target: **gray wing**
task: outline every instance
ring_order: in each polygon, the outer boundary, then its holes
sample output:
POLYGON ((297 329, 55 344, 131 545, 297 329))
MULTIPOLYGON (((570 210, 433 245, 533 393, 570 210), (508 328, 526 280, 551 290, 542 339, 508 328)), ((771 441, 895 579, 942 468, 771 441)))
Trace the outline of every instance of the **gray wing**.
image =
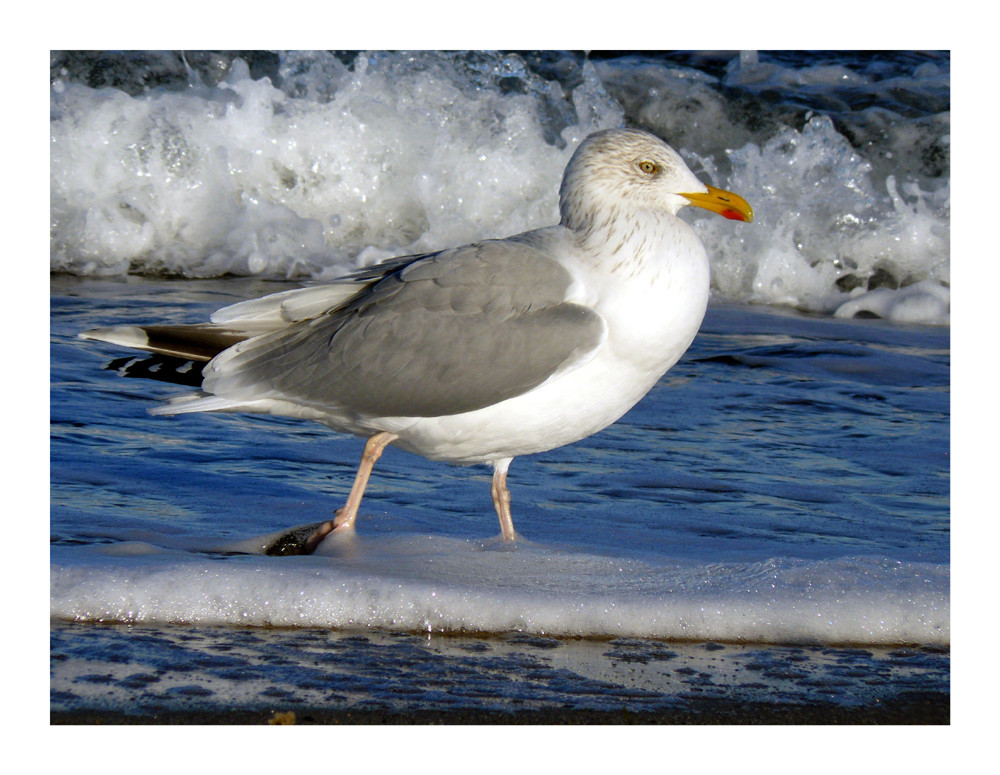
POLYGON ((232 399, 281 398, 317 408, 371 416, 442 416, 478 409, 526 392, 560 371, 590 358, 607 334, 604 319, 588 308, 564 300, 572 278, 564 268, 536 248, 511 239, 479 243, 406 262, 341 307, 326 314, 241 343, 219 355, 206 369, 205 392, 232 399))

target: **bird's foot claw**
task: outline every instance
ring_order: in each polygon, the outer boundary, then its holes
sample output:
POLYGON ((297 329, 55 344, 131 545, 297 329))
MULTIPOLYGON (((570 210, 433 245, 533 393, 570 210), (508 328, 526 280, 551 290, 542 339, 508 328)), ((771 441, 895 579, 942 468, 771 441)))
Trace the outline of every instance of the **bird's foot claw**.
POLYGON ((291 556, 312 554, 316 548, 329 533, 335 529, 334 523, 328 520, 324 522, 305 525, 293 528, 287 531, 274 540, 264 549, 264 553, 269 556, 291 556))

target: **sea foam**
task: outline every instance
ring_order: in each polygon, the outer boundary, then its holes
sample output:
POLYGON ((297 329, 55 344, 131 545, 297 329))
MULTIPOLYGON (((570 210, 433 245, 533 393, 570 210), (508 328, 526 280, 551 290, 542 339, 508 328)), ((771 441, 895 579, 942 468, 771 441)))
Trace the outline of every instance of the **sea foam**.
POLYGON ((948 646, 950 638, 947 566, 864 557, 809 561, 786 558, 748 563, 670 564, 609 557, 527 543, 506 551, 500 545, 427 535, 368 537, 321 546, 316 556, 293 558, 235 556, 223 561, 142 543, 52 549, 51 616, 61 620, 143 623, 186 623, 436 632, 519 632, 566 637, 625 637, 742 642, 893 645, 903 643, 948 646))
POLYGON ((394 255, 435 250, 483 238, 500 237, 558 222, 557 193, 563 169, 578 142, 595 130, 631 123, 648 128, 673 143, 705 182, 739 192, 755 207, 756 222, 746 227, 687 213, 710 249, 715 300, 785 306, 821 313, 880 315, 905 322, 946 323, 949 315, 950 221, 948 74, 934 63, 915 65, 909 74, 883 78, 839 64, 789 65, 736 56, 721 76, 686 66, 626 57, 593 62, 566 56, 543 73, 517 54, 474 52, 368 53, 347 60, 328 53, 282 53, 270 75, 256 74, 238 57, 213 81, 207 68, 188 68, 186 88, 122 89, 84 85, 63 67, 51 83, 51 270, 82 275, 119 276, 129 273, 191 277, 238 275, 320 281, 394 255), (927 303, 913 303, 918 283, 927 303))

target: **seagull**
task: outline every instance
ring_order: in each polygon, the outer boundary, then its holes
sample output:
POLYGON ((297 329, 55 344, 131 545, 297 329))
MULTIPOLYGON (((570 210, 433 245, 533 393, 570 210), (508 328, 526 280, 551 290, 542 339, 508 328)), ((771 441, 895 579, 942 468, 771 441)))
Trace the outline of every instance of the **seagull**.
POLYGON ((131 359, 128 372, 198 386, 200 392, 177 397, 150 411, 158 416, 197 412, 254 412, 308 419, 367 440, 349 496, 334 518, 311 528, 294 553, 310 553, 330 534, 353 534, 360 503, 375 462, 390 444, 433 460, 493 466, 491 493, 504 542, 516 541, 506 474, 513 459, 579 441, 616 422, 683 356, 700 327, 709 299, 710 268, 706 250, 693 229, 676 214, 690 204, 735 220, 752 221, 752 208, 739 195, 703 184, 670 146, 651 133, 636 129, 608 129, 591 134, 581 142, 568 163, 559 192, 560 224, 503 238, 389 260, 327 284, 276 293, 222 308, 202 324, 117 326, 86 331, 81 337, 154 353, 150 360, 131 359))

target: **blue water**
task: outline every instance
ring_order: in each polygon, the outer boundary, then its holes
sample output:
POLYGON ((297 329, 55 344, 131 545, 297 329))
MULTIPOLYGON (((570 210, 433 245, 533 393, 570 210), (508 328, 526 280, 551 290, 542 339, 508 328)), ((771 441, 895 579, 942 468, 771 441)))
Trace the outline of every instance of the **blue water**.
MULTIPOLYGON (((221 553, 229 543, 327 517, 347 492, 361 443, 304 422, 253 416, 150 417, 145 411, 173 388, 100 370, 108 355, 74 335, 99 321, 196 319, 233 296, 274 289, 255 281, 100 281, 54 278, 52 302, 52 572, 54 709, 121 708, 138 675, 155 675, 141 686, 144 709, 263 707, 298 696, 321 707, 416 709, 545 707, 565 701, 565 686, 527 679, 559 654, 579 686, 580 708, 660 707, 690 693, 689 676, 713 675, 711 697, 761 701, 858 703, 889 699, 905 689, 947 691, 949 552, 948 330, 817 318, 750 308, 713 307, 691 351, 619 424, 577 444, 516 462, 511 478, 517 527, 527 541, 512 552, 497 549, 487 469, 450 467, 390 449, 379 462, 361 513, 355 545, 323 556, 282 558, 221 553), (458 675, 501 658, 505 669, 529 661, 523 692, 460 694, 440 702, 430 690, 396 695, 365 676, 404 644, 393 636, 418 635, 406 648, 435 655, 427 673, 413 654, 395 680, 423 687, 446 665, 458 675), (319 692, 315 649, 363 634, 345 689, 319 692), (222 677, 205 663, 205 648, 235 640, 292 663, 280 677, 242 651, 222 677), (751 671, 735 684, 724 677, 747 660, 778 664, 788 658, 809 662, 807 683, 751 671), (674 643, 675 668, 635 678, 621 668, 621 643, 655 665, 662 643, 674 643), (852 676, 881 676, 877 685, 839 678, 838 647, 854 661, 852 676), (728 643, 707 666, 698 643, 728 643), (260 683, 259 694, 232 680, 237 673, 260 683), (162 666, 179 657, 183 683, 162 666), (294 627, 254 634, 243 625, 294 627), (902 644, 911 645, 901 666, 892 661, 902 644), (178 652, 176 639, 198 643, 178 652)), ((330 682, 345 681, 341 664, 330 682)))
MULTIPOLYGON (((756 309, 713 306, 689 353, 631 413, 606 431, 572 446, 516 461, 511 474, 519 530, 525 537, 637 558, 667 554, 691 561, 743 561, 774 556, 814 560, 853 554, 886 554, 899 561, 947 563, 949 555, 949 332, 942 328, 890 326, 879 321, 838 321, 756 309)), ((325 518, 343 494, 356 466, 361 442, 314 423, 262 416, 212 415, 166 419, 147 416, 146 409, 184 389, 156 382, 120 379, 100 367, 121 349, 75 340, 76 333, 103 322, 197 320, 231 299, 281 286, 243 281, 157 282, 98 282, 56 278, 52 295, 53 463, 68 473, 64 492, 53 478, 53 534, 130 530, 204 532, 232 538, 325 518), (72 483, 92 494, 81 501, 72 483)), ((487 538, 495 532, 486 467, 451 467, 390 448, 377 467, 367 510, 392 513, 415 530, 463 538, 487 538)))
MULTIPOLYGON (((178 390, 166 384, 122 378, 101 366, 125 351, 75 338, 87 328, 134 322, 196 322, 224 304, 292 286, 265 260, 256 276, 189 279, 205 270, 196 250, 211 251, 219 274, 246 274, 242 225, 228 236, 233 262, 216 242, 147 240, 194 210, 150 211, 139 242, 135 216, 119 206, 82 222, 55 199, 51 291, 51 581, 53 710, 183 711, 201 708, 456 709, 511 710, 552 707, 647 710, 714 698, 738 702, 872 704, 913 692, 948 693, 950 633, 950 340, 947 326, 910 323, 875 297, 864 309, 894 320, 831 317, 847 295, 883 290, 904 301, 908 281, 934 291, 917 298, 918 318, 939 324, 949 256, 940 254, 939 231, 948 214, 927 204, 947 188, 947 157, 933 150, 947 107, 947 55, 768 54, 758 62, 779 69, 738 72, 725 57, 690 54, 597 58, 598 69, 628 122, 657 123, 656 106, 676 100, 707 110, 709 88, 741 120, 713 129, 706 144, 718 166, 746 139, 765 151, 786 120, 800 128, 809 110, 834 118, 881 186, 908 138, 921 150, 894 174, 920 188, 910 216, 889 204, 869 236, 840 233, 839 255, 798 265, 781 251, 829 228, 821 205, 802 207, 803 233, 761 217, 759 236, 738 239, 714 226, 701 233, 713 256, 713 304, 690 351, 622 421, 578 444, 514 461, 510 475, 515 525, 525 541, 512 550, 498 544, 487 469, 449 467, 390 448, 378 463, 362 507, 356 541, 306 558, 253 554, 251 539, 327 518, 347 494, 361 442, 301 420, 241 415, 149 416, 147 410, 178 390), (886 258, 902 227, 936 235, 886 258), (104 265, 89 252, 101 241, 133 259, 104 265), (870 80, 845 89, 825 65, 848 68, 870 80), (874 95, 895 94, 896 120, 876 111, 874 95), (728 82, 670 80, 673 66, 728 82), (654 83, 661 100, 642 100, 654 83)), ((531 98, 551 110, 549 128, 567 120, 546 82, 562 59, 537 56, 532 77, 517 73, 531 98)), ((834 129, 816 124, 794 140, 828 161, 834 129)), ((285 243, 268 209, 251 241, 278 256, 285 243)), ((307 272, 304 279, 356 262, 364 238, 347 253, 334 246, 331 266, 307 272)), ((457 239, 460 231, 431 223, 428 241, 457 239)), ((132 95, 155 94, 136 85, 140 68, 122 71, 132 95)), ((363 259, 387 249, 375 234, 363 259)), ((455 204, 454 221, 479 216, 455 204)), ((468 61, 450 75, 471 79, 468 61)), ((782 184, 807 187, 809 174, 782 184)), ((121 117, 137 107, 121 99, 121 117)))

